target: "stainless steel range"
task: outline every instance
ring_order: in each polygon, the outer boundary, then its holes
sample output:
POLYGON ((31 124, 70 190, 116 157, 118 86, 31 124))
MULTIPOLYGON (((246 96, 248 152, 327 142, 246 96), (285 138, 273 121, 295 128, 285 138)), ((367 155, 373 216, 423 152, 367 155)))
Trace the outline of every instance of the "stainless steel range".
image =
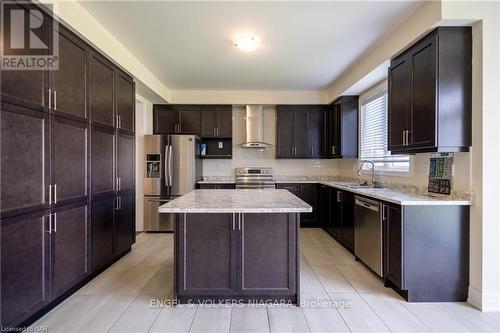
POLYGON ((273 179, 272 168, 264 167, 247 167, 243 168, 236 168, 236 189, 275 189, 275 183, 273 179))

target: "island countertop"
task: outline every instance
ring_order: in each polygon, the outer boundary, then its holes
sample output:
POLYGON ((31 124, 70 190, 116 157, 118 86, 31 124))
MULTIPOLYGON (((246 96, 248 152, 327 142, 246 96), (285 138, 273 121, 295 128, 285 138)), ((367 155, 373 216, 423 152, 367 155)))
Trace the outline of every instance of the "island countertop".
POLYGON ((212 189, 204 189, 200 190, 194 190, 159 207, 159 213, 293 213, 312 212, 311 206, 288 191, 283 189, 224 189, 220 190, 212 189))

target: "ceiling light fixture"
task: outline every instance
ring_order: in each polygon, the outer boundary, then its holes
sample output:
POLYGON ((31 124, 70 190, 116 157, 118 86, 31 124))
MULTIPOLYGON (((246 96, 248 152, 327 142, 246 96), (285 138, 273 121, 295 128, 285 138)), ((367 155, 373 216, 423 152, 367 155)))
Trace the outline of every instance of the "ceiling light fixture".
POLYGON ((250 52, 255 50, 261 44, 261 40, 259 36, 252 34, 243 34, 245 35, 240 35, 235 41, 234 45, 244 52, 250 52))

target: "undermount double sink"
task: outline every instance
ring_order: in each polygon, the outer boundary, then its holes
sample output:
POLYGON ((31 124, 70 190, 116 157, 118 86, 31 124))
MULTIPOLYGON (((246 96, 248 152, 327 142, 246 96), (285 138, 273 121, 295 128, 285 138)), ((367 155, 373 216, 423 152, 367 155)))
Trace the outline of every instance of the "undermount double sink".
POLYGON ((375 185, 366 183, 346 182, 334 182, 334 184, 354 189, 382 189, 384 188, 379 185, 375 185))

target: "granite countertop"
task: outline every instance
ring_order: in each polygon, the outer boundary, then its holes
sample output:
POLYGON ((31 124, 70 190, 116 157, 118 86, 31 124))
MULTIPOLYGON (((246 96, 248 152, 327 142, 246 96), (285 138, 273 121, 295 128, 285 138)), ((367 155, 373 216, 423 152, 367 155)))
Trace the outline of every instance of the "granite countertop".
POLYGON ((267 189, 263 190, 255 189, 229 189, 219 190, 209 189, 207 190, 194 190, 159 207, 159 213, 291 213, 312 212, 312 207, 305 202, 286 190, 279 190, 267 189))
POLYGON ((439 197, 435 197, 424 195, 411 194, 393 190, 388 188, 353 188, 345 186, 342 182, 318 182, 321 184, 341 189, 372 198, 401 205, 472 205, 471 201, 458 199, 451 199, 439 197))

